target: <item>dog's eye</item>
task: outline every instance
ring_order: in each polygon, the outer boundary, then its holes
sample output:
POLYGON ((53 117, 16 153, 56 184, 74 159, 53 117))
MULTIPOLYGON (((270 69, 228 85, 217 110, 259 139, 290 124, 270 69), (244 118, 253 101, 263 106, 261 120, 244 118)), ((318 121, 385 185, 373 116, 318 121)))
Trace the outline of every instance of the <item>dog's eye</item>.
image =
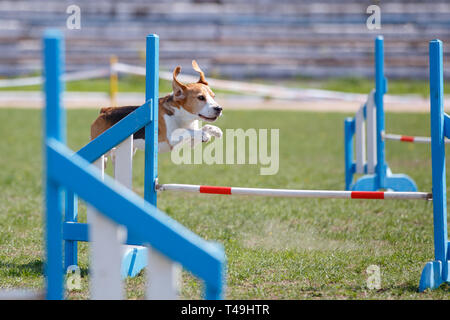
POLYGON ((197 97, 199 98, 198 99, 202 101, 205 101, 205 99, 206 101, 205 96, 201 95, 197 97))

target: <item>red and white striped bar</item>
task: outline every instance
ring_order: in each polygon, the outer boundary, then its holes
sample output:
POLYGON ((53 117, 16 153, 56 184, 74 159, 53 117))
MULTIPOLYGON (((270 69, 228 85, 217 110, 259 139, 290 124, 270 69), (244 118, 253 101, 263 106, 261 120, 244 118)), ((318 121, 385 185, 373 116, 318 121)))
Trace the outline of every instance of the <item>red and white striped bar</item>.
MULTIPOLYGON (((389 140, 405 142, 416 143, 424 143, 428 144, 431 143, 431 138, 429 137, 413 136, 409 136, 393 134, 383 134, 382 136, 384 140, 389 140)), ((446 138, 444 143, 450 143, 450 140, 446 138)))
POLYGON ((231 187, 209 186, 182 184, 164 184, 156 186, 159 191, 174 191, 194 193, 220 194, 227 195, 244 195, 255 196, 278 197, 312 198, 325 198, 348 199, 399 199, 410 200, 415 199, 432 200, 432 194, 424 192, 392 192, 388 191, 384 192, 380 191, 340 191, 318 190, 302 190, 280 189, 253 188, 231 187))

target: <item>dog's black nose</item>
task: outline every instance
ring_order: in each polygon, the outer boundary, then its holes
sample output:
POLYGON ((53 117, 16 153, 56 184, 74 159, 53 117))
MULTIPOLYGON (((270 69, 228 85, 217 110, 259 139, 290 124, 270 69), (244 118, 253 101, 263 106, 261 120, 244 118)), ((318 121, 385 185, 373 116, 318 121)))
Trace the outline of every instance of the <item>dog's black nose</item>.
POLYGON ((222 107, 218 106, 215 106, 213 109, 218 112, 221 112, 222 111, 222 107))

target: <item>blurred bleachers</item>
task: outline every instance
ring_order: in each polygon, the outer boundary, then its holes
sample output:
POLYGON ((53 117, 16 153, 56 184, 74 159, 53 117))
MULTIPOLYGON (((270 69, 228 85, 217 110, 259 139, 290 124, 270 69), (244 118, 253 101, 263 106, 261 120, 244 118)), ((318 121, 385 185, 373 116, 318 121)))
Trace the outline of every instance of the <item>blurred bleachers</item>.
POLYGON ((190 61, 196 58, 209 75, 220 76, 234 79, 254 77, 280 78, 298 76, 326 77, 335 76, 370 76, 373 72, 373 37, 380 33, 385 35, 386 73, 390 77, 427 78, 428 69, 428 40, 438 37, 444 41, 450 41, 450 2, 441 0, 431 1, 417 1, 403 0, 380 3, 382 30, 367 30, 366 23, 368 6, 378 2, 351 0, 308 0, 244 0, 131 0, 127 1, 85 0, 72 1, 54 0, 0 0, 0 77, 33 73, 40 71, 40 37, 45 28, 57 27, 65 31, 67 42, 67 69, 71 71, 88 69, 107 65, 110 54, 116 54, 122 62, 143 65, 144 37, 149 33, 158 33, 161 39, 161 68, 171 69, 180 63, 191 74, 190 61), (81 30, 66 30, 67 6, 76 3, 81 9, 81 30))

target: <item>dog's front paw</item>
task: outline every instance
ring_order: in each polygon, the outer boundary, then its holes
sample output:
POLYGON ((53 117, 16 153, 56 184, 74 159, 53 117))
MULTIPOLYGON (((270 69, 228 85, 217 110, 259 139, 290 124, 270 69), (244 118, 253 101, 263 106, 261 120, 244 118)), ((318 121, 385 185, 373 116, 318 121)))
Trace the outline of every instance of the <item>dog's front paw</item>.
POLYGON ((221 138, 223 135, 223 133, 221 129, 215 126, 211 125, 206 125, 202 127, 202 131, 207 133, 212 136, 214 136, 217 138, 221 138))
POLYGON ((202 131, 202 142, 205 143, 210 141, 211 137, 211 136, 208 132, 204 131, 202 131))

